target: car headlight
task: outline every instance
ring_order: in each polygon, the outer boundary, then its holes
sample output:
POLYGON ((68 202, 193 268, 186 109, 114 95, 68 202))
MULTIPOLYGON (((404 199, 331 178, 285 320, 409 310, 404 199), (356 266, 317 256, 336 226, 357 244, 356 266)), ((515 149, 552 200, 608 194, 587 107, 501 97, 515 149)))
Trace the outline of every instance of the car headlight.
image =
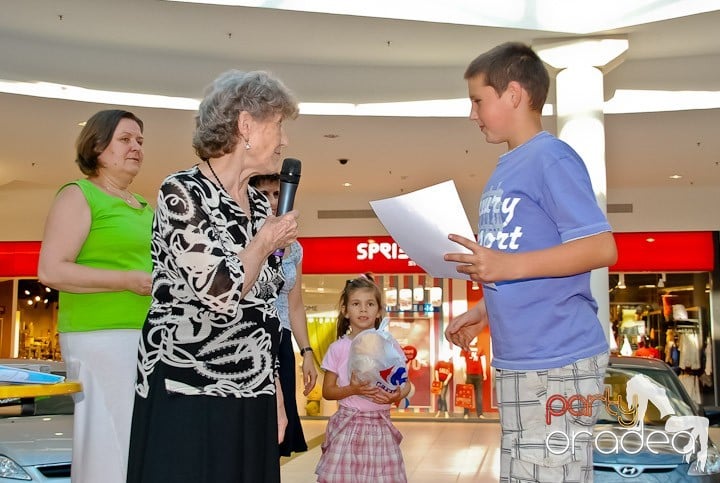
POLYGON ((21 466, 11 459, 3 455, 0 455, 0 477, 10 479, 23 480, 28 481, 32 478, 23 470, 21 466))
POLYGON ((720 473, 720 452, 714 444, 710 444, 707 449, 707 453, 703 467, 699 465, 698 455, 696 454, 693 461, 692 461, 688 470, 688 476, 700 476, 720 473))

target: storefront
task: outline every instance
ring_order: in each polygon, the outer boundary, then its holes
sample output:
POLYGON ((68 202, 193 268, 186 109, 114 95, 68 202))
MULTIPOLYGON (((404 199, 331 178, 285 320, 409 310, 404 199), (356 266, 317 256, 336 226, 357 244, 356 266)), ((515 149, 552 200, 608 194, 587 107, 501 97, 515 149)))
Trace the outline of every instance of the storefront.
MULTIPOLYGON (((449 321, 480 300, 483 292, 471 282, 432 278, 410 260, 390 236, 372 237, 312 237, 300 239, 305 253, 303 265, 303 296, 307 311, 310 337, 318 364, 327 346, 334 340, 339 296, 347 280, 370 271, 384 292, 391 332, 405 349, 413 390, 402 406, 407 412, 438 413, 438 395, 432 389, 438 367, 452 365, 452 375, 446 397, 449 413, 463 414, 455 399, 455 386, 468 380, 466 359, 446 342, 442 334, 449 321)), ((611 325, 618 352, 626 344, 634 354, 639 342, 659 350, 660 356, 675 365, 690 389, 697 387, 698 400, 704 404, 717 406, 717 365, 713 356, 718 334, 713 310, 717 289, 712 283, 720 278, 716 266, 718 232, 664 232, 660 233, 615 233, 619 254, 618 264, 610 268, 609 279, 611 325)), ((0 249, 0 356, 57 357, 56 339, 57 293, 37 283, 36 272, 39 242, 2 242, 0 249)), ((487 330, 478 337, 475 356, 485 356, 486 381, 483 385, 483 412, 495 412, 490 336, 487 330)), ((299 392, 299 408, 308 407, 308 412, 321 411, 318 386, 307 402, 299 392)))
MULTIPOLYGON (((713 327, 713 278, 717 278, 716 260, 718 232, 655 232, 651 233, 615 233, 619 256, 609 275, 611 325, 618 353, 627 335, 632 355, 638 350, 638 342, 656 349, 662 359, 673 365, 699 403, 718 406, 716 365, 713 351, 719 329, 713 327)), ((439 361, 453 363, 453 377, 447 401, 451 413, 461 414, 464 410, 456 406, 454 386, 467 380, 467 365, 457 348, 452 349, 442 336, 445 324, 481 299, 483 293, 477 285, 467 282, 431 278, 415 265, 389 237, 332 237, 301 239, 305 251, 303 286, 311 333, 315 341, 321 341, 323 332, 331 335, 319 345, 318 355, 333 339, 339 294, 347 279, 365 272, 373 272, 386 295, 387 312, 393 322, 391 330, 401 344, 409 346, 411 377, 415 392, 409 401, 410 410, 421 412, 437 412, 438 401, 426 384, 431 384, 439 361), (434 298, 428 294, 433 290, 438 294, 434 298)), ((490 369, 491 347, 489 332, 485 331, 478 339, 477 352, 486 356, 487 379, 483 385, 483 412, 496 411, 493 386, 494 372, 490 369)))
MULTIPOLYGON (((334 339, 339 298, 347 280, 370 271, 385 294, 385 310, 390 320, 389 330, 405 350, 408 361, 408 373, 412 387, 410 395, 401 407, 407 411, 425 414, 438 411, 438 396, 431 392, 438 361, 451 362, 453 368, 446 399, 450 413, 462 413, 463 409, 455 406, 455 383, 464 383, 466 378, 464 361, 458 349, 445 342, 442 334, 448 321, 467 309, 471 284, 463 281, 433 278, 413 263, 390 236, 369 237, 304 238, 300 240, 304 248, 303 275, 303 295, 307 310, 309 334, 318 364, 329 345, 334 339)), ((489 336, 483 333, 477 348, 479 352, 490 354, 489 336)), ((484 397, 485 411, 491 411, 489 395, 490 384, 483 384, 488 395, 484 397)), ((485 358, 488 378, 490 374, 489 359, 485 358)))
POLYGON ((713 294, 717 295, 718 288, 713 286, 713 279, 717 277, 716 257, 718 234, 711 232, 665 232, 661 233, 615 233, 619 256, 617 264, 610 268, 609 286, 611 323, 617 351, 624 355, 642 355, 659 357, 672 365, 691 395, 699 404, 717 406, 717 365, 714 357, 716 341, 720 335, 713 312, 713 294))

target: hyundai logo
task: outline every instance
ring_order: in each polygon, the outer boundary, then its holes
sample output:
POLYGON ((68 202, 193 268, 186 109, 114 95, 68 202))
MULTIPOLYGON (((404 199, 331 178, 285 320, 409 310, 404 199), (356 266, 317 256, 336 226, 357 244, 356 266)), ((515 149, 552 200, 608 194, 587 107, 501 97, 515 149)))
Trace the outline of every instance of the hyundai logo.
POLYGON ((636 477, 643 473, 641 469, 635 466, 622 466, 617 468, 616 469, 617 473, 622 476, 628 478, 636 477))

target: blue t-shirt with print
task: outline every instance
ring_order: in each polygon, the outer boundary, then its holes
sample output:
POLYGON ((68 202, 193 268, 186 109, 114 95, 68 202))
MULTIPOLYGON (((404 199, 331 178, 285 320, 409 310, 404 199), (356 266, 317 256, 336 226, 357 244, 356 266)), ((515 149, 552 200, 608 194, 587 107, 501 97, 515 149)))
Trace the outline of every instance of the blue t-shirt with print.
MULTIPOLYGON (((484 247, 510 253, 518 253, 545 249, 577 239, 611 231, 611 227, 597 203, 585 164, 576 152, 567 144, 546 132, 541 132, 524 144, 502 155, 483 192, 479 211, 478 242, 484 247)), ((590 291, 590 271, 572 276, 529 279, 495 283, 495 287, 484 285, 484 295, 491 328, 494 366, 502 369, 517 370, 534 370, 561 367, 608 350, 608 344, 597 314, 597 304, 590 291)))

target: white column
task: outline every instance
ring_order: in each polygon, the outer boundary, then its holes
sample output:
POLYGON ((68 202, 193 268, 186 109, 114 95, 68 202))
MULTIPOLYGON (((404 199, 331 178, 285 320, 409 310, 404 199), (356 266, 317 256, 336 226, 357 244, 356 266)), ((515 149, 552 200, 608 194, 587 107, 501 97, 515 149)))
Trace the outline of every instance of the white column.
MULTIPOLYGON (((543 60, 559 71, 556 77, 556 108, 558 137, 573 147, 583 159, 587 167, 598 204, 606 213, 607 201, 604 118, 603 109, 604 100, 603 77, 608 70, 617 65, 628 45, 627 40, 623 38, 593 39, 584 38, 545 42, 534 46, 543 60)), ((610 327, 608 268, 593 270, 591 277, 591 287, 592 293, 598 304, 598 316, 608 338, 610 337, 610 327)))

